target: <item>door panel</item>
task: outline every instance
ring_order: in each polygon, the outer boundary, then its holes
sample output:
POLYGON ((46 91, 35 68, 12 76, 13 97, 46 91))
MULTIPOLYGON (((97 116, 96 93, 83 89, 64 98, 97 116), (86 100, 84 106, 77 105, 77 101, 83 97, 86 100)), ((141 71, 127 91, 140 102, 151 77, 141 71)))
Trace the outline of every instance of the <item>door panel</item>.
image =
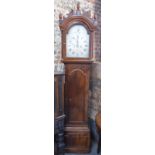
POLYGON ((88 79, 88 75, 89 77, 88 71, 84 66, 84 65, 75 68, 74 65, 68 65, 66 69, 66 80, 67 80, 65 88, 66 100, 65 105, 67 114, 66 117, 66 123, 69 124, 82 124, 87 122, 87 111, 88 89, 88 84, 89 86, 88 79))

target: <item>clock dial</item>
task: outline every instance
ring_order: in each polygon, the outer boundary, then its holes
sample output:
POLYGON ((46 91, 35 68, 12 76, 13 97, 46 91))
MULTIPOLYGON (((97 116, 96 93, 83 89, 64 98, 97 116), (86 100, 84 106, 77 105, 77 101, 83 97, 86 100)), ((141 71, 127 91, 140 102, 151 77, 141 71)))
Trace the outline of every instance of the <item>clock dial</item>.
POLYGON ((68 32, 66 39, 67 47, 66 45, 67 50, 66 55, 67 57, 78 58, 76 57, 81 58, 88 58, 89 56, 89 34, 87 32, 86 28, 84 26, 80 25, 75 25, 73 26, 72 26, 68 32))

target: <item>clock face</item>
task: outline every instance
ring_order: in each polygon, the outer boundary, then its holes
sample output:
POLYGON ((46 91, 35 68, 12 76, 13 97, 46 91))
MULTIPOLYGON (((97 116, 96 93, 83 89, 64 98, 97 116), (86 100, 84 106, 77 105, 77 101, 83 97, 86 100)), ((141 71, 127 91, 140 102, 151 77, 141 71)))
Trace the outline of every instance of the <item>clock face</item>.
POLYGON ((67 36, 66 37, 66 55, 67 57, 76 58, 88 58, 89 56, 89 37, 90 37, 85 27, 81 25, 76 25, 72 26, 68 32, 67 36))

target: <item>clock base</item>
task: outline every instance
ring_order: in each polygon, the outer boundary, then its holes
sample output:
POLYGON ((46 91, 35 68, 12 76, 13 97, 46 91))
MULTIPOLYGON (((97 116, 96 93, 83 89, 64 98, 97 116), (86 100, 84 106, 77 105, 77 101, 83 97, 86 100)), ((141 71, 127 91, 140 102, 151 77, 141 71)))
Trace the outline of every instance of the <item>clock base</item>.
POLYGON ((65 147, 65 152, 68 153, 89 153, 90 151, 90 131, 88 127, 65 127, 65 131, 64 138, 66 146, 65 147))

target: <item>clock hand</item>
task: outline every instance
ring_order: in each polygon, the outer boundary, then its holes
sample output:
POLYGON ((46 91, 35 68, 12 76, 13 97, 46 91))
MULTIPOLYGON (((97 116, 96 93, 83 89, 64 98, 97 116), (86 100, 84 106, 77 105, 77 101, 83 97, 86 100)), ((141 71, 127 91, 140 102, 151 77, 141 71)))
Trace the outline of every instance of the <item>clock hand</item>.
POLYGON ((79 48, 79 36, 77 36, 77 48, 79 48))

